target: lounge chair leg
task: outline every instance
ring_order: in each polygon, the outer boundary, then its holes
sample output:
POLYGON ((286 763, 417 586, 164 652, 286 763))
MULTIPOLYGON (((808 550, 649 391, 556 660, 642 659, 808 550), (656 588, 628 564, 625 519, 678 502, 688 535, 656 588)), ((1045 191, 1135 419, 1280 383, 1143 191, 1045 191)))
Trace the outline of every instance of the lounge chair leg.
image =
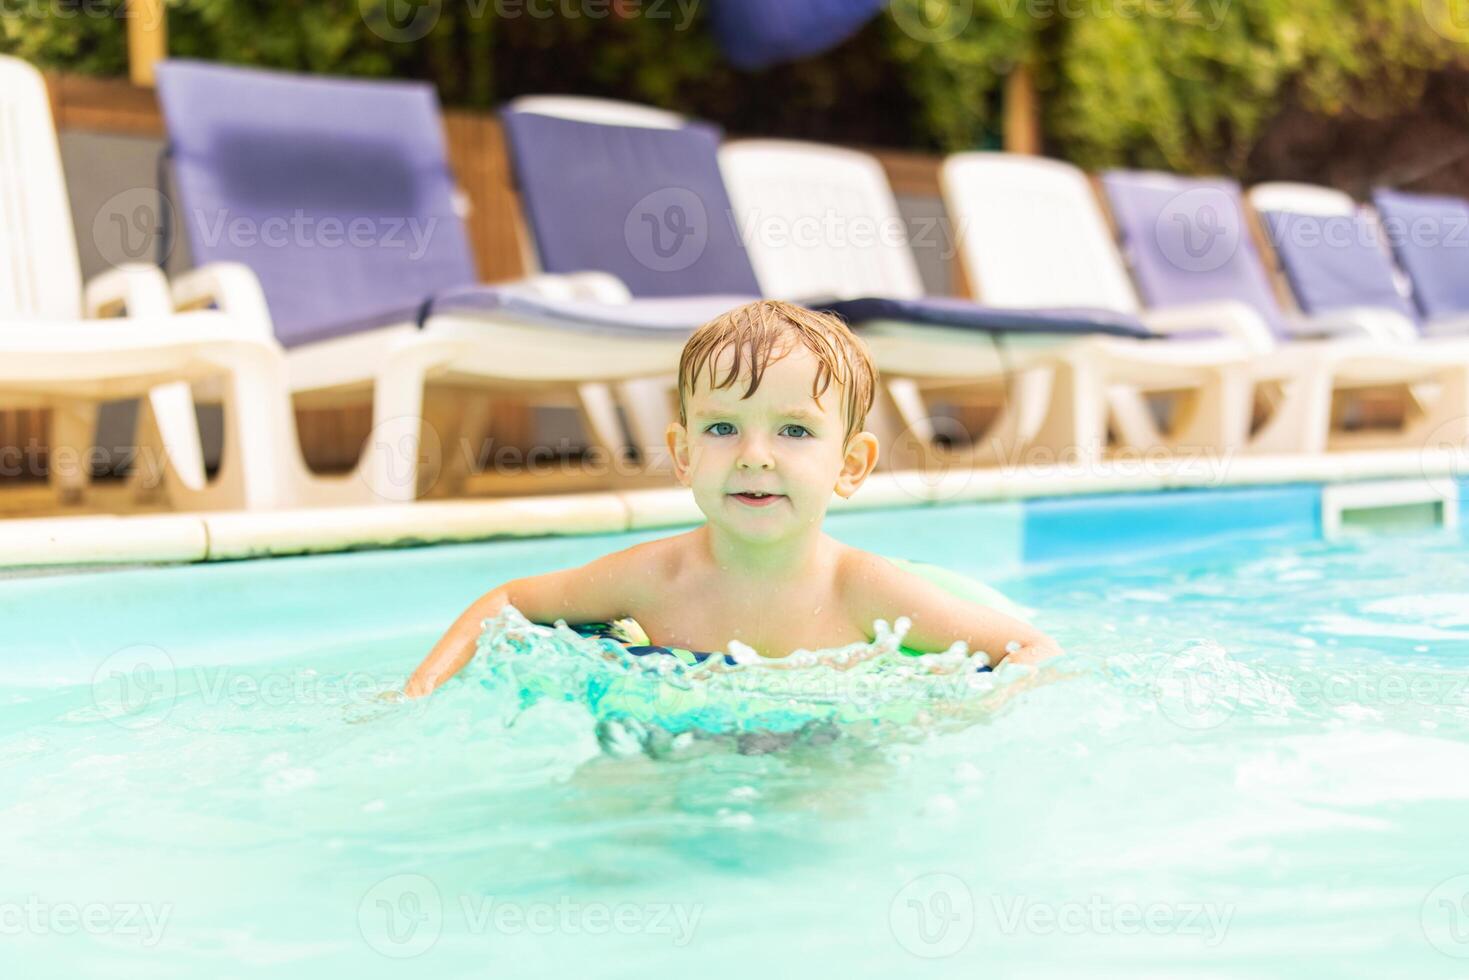
POLYGON ((136 428, 132 448, 134 452, 125 484, 129 498, 134 505, 150 505, 163 501, 166 496, 165 482, 169 479, 167 453, 149 398, 144 397, 138 403, 136 428))
POLYGON ((468 478, 477 468, 483 449, 481 442, 488 430, 492 412, 493 395, 483 390, 457 390, 452 393, 454 401, 441 423, 437 414, 430 416, 436 420, 432 424, 439 426, 444 441, 442 466, 434 489, 439 496, 456 497, 463 495, 468 478))
POLYGON ((618 413, 617 404, 610 385, 602 382, 590 382, 577 385, 577 391, 584 424, 590 437, 592 451, 601 454, 607 465, 615 471, 625 452, 626 440, 618 413))
POLYGON ((251 344, 233 344, 204 353, 209 363, 223 373, 224 440, 219 470, 213 482, 206 479, 190 387, 182 382, 158 387, 149 394, 150 416, 164 451, 169 501, 177 509, 198 510, 236 509, 265 510, 298 504, 306 469, 300 454, 281 354, 272 348, 251 344))
POLYGON ((895 378, 887 381, 887 389, 891 402, 906 433, 923 446, 932 448, 936 435, 927 406, 917 383, 906 378, 895 378))
POLYGON ((665 434, 669 424, 676 420, 676 376, 621 381, 616 387, 617 397, 622 407, 643 467, 657 471, 670 471, 668 466, 656 467, 652 464, 666 456, 665 434))
POLYGON ((424 386, 430 366, 408 357, 392 358, 376 379, 373 407, 373 425, 359 463, 358 472, 369 500, 381 502, 412 502, 420 491, 420 473, 426 466, 436 473, 440 470, 437 458, 443 449, 439 433, 423 419, 424 386))
POLYGON ((1416 448, 1431 450, 1449 449, 1460 452, 1469 451, 1469 369, 1453 366, 1441 375, 1438 396, 1408 441, 1416 448))
POLYGON ((1285 384, 1280 405, 1247 446, 1252 453, 1294 453, 1317 454, 1326 451, 1330 429, 1333 387, 1332 374, 1326 366, 1313 366, 1285 384))
POLYGON ((1072 358, 1066 358, 1055 364, 1049 410, 1034 439, 1034 448, 1056 456, 1058 461, 1083 465, 1089 465, 1100 461, 1105 448, 1106 432, 1105 388, 1097 369, 1072 358))
POLYGON ((888 443, 890 464, 895 468, 902 469, 925 466, 940 452, 936 442, 936 431, 925 399, 918 384, 912 380, 904 378, 893 378, 886 381, 887 404, 891 409, 891 415, 886 419, 890 432, 888 443))
POLYGON ((192 388, 190 382, 180 381, 157 386, 139 401, 131 471, 127 481, 128 492, 134 503, 151 505, 166 500, 177 506, 191 495, 205 493, 207 477, 192 388))
POLYGON ((1253 383, 1243 371, 1226 369, 1199 385, 1192 402, 1170 441, 1174 448, 1191 452, 1204 451, 1231 454, 1244 446, 1248 438, 1253 400, 1253 383))
POLYGON ((48 479, 56 495, 58 503, 64 506, 72 506, 82 503, 91 480, 90 455, 95 442, 98 407, 95 402, 66 400, 54 404, 51 415, 48 479))
POLYGON ((147 451, 163 453, 159 459, 140 459, 139 462, 158 474, 165 472, 179 483, 182 491, 202 492, 208 483, 192 388, 189 383, 180 381, 158 386, 150 391, 146 403, 157 439, 147 451))
POLYGON ((1146 397, 1136 388, 1125 385, 1113 385, 1107 389, 1107 399, 1111 418, 1123 445, 1136 450, 1147 450, 1164 442, 1146 397))
POLYGON ((1016 377, 999 415, 980 439, 975 442, 971 464, 978 466, 994 465, 1005 466, 1018 461, 1022 452, 1033 443, 1036 434, 1043 424, 1049 407, 1052 384, 1051 372, 1047 369, 1037 369, 1023 372, 1016 377))
POLYGON ((218 477, 246 510, 261 510, 297 505, 307 469, 301 454, 282 356, 277 351, 252 346, 241 352, 225 385, 225 452, 218 477))

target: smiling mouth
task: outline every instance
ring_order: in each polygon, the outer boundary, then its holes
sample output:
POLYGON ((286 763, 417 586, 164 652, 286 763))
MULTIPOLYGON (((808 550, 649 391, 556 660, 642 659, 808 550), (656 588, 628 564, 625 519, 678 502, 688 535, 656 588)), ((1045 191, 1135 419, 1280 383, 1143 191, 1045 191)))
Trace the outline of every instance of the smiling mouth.
POLYGON ((769 493, 735 493, 728 495, 750 506, 769 506, 779 500, 784 499, 784 495, 769 493))

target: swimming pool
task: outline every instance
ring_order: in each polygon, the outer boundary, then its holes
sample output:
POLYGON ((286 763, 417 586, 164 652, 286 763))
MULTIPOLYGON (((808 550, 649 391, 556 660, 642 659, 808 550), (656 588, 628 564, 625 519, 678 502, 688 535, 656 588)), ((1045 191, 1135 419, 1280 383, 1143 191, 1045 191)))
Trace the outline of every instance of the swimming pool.
POLYGON ((457 683, 426 703, 390 704, 375 697, 402 681, 453 614, 495 581, 573 563, 654 534, 521 541, 14 579, 0 582, 6 649, 0 661, 0 945, 11 976, 533 976, 574 969, 584 975, 787 975, 795 964, 841 975, 1460 976, 1469 964, 1469 859, 1460 841, 1469 816, 1469 549, 1457 531, 1322 541, 1319 486, 1301 485, 842 514, 829 521, 833 534, 874 551, 937 562, 1001 585, 1070 650, 1069 679, 1025 692, 974 726, 892 741, 844 738, 755 755, 715 742, 653 757, 604 752, 585 704, 547 701, 514 716, 480 682, 457 683))

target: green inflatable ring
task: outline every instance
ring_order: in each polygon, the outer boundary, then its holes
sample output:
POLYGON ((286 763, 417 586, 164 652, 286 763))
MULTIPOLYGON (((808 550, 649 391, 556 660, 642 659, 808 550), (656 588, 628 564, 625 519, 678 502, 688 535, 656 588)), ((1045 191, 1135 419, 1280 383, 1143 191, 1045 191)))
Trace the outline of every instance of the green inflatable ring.
MULTIPOLYGON (((691 730, 720 733, 735 731, 792 732, 815 722, 911 724, 922 719, 934 700, 955 697, 953 685, 932 691, 870 684, 865 696, 860 688, 873 677, 844 676, 834 686, 829 672, 778 671, 739 675, 741 680, 722 679, 712 683, 682 683, 650 673, 630 672, 590 680, 584 696, 601 723, 617 719, 674 732, 691 730)), ((954 571, 931 564, 892 558, 893 563, 954 595, 1025 621, 1025 611, 996 589, 954 571)), ((670 654, 687 668, 719 655, 631 643, 610 624, 590 624, 573 628, 584 637, 616 642, 626 651, 640 657, 650 654, 670 654)), ((923 653, 902 647, 899 651, 915 658, 923 653)))
MULTIPOLYGON (((889 558, 893 564, 960 598, 996 610, 1021 621, 1027 621, 1025 611, 997 589, 962 574, 937 565, 905 559, 889 558)), ((583 636, 609 639, 619 643, 636 655, 660 654, 671 655, 687 665, 700 664, 714 653, 650 645, 635 622, 624 620, 614 624, 600 623, 581 624, 571 627, 583 636)), ((910 656, 922 656, 923 652, 900 647, 901 652, 910 656)))

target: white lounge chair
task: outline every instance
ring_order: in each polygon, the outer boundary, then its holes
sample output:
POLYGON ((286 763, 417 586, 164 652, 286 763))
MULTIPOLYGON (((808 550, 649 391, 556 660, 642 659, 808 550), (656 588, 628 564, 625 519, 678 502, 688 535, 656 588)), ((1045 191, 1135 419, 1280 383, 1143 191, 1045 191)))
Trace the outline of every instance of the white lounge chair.
MULTIPOLYGON (((967 277, 984 301, 1006 306, 1090 306, 1138 316, 1149 328, 1170 338, 1161 344, 1099 338, 1063 352, 1064 375, 1074 379, 1065 389, 1081 404, 1074 410, 1096 438, 1108 413, 1122 442, 1137 447, 1164 444, 1227 451, 1316 452, 1327 446, 1333 379, 1346 386, 1380 373, 1369 366, 1381 346, 1370 341, 1282 344, 1258 305, 1225 288, 1176 288, 1150 308, 1142 308, 1090 181, 1080 170, 1058 161, 999 153, 967 153, 948 158, 942 173, 943 188, 967 277), (1160 433, 1140 394, 1183 390, 1194 396, 1170 434, 1160 433), (1263 381, 1283 386, 1287 395, 1259 430, 1251 432, 1255 387, 1263 381)), ((1238 231, 1222 263, 1241 262, 1246 277, 1255 275, 1253 246, 1238 231)), ((1134 227, 1134 247, 1159 251, 1159 238, 1178 231, 1155 221, 1145 229, 1134 227)), ((1335 315, 1312 321, 1307 330, 1364 332, 1359 321, 1335 315)), ((1431 366, 1412 358, 1385 368, 1391 377, 1421 377, 1431 366)), ((1175 205, 1220 209, 1213 197, 1196 201, 1179 190, 1175 205)), ((1442 371, 1452 396, 1461 374, 1452 365, 1442 371)), ((1187 265, 1191 257, 1181 250, 1177 259, 1187 265)))
MULTIPOLYGON (((1127 384, 1151 390, 1193 387, 1199 394, 1175 438, 1183 444, 1219 450, 1238 441, 1233 408, 1226 401, 1225 372, 1240 363, 1250 342, 1187 345, 1104 336, 1007 335, 993 344, 953 332, 929 331, 926 346, 913 344, 914 325, 897 320, 867 324, 863 334, 889 381, 889 389, 909 428, 923 436, 927 411, 919 386, 1007 385, 1010 391, 1000 416, 974 449, 975 462, 1004 460, 1031 445, 1093 459, 1104 451, 1109 421, 1131 441, 1150 446, 1161 439, 1140 400, 1115 397, 1109 411, 1108 386, 1127 384)), ((826 294, 849 297, 879 291, 906 300, 924 296, 918 269, 895 198, 879 161, 865 153, 798 142, 754 140, 729 142, 721 152, 722 167, 762 285, 777 295, 826 294)), ((1114 251, 1098 249, 1030 202, 1016 203, 1014 213, 986 217, 997 235, 1014 232, 1051 240, 1050 287, 1038 293, 1013 287, 1014 267, 980 283, 979 298, 986 307, 1008 310, 1075 310, 1137 320, 1157 334, 1222 323, 1248 337, 1258 326, 1229 307, 1207 306, 1139 319, 1114 251)), ((945 171, 945 190, 965 183, 951 161, 945 171)), ((964 245, 970 230, 960 221, 959 231, 964 245)), ((1038 268, 1028 273, 1032 281, 1044 275, 1038 268)))
MULTIPOLYGON (((853 277, 872 290, 836 292, 824 280, 808 279, 802 289, 758 280, 746 243, 742 241, 738 207, 731 203, 719 157, 720 134, 715 127, 644 107, 567 97, 517 99, 505 111, 506 130, 537 255, 544 269, 560 273, 591 267, 612 274, 636 295, 667 296, 690 290, 744 291, 774 295, 841 313, 872 343, 881 368, 889 377, 907 367, 952 379, 955 370, 972 375, 977 360, 996 373, 1005 369, 1007 351, 995 352, 991 339, 1021 337, 1017 344, 1044 344, 1090 332, 1146 336, 1146 329, 1127 318, 1090 310, 997 310, 959 301, 922 299, 907 255, 909 280, 882 277, 880 265, 853 277), (953 367, 956 349, 969 364, 953 367)), ((668 398, 660 391, 648 403, 648 418, 641 440, 659 441, 668 416, 668 398)), ((1076 444, 1074 422, 1063 401, 1054 428, 1054 444, 1068 449, 1076 444)), ((929 420, 918 416, 909 425, 924 440, 929 420)))
MULTIPOLYGON (((625 443, 608 383, 670 372, 689 331, 724 306, 714 298, 693 302, 635 301, 613 281, 596 274, 538 277, 498 286, 479 286, 467 237, 457 212, 438 106, 430 85, 328 79, 169 60, 158 67, 159 93, 169 131, 174 178, 197 269, 177 279, 173 290, 180 305, 215 304, 229 312, 265 321, 287 348, 289 391, 303 405, 372 401, 372 430, 354 475, 304 480, 299 500, 307 504, 413 500, 433 476, 434 434, 423 425, 424 387, 432 382, 533 392, 572 392, 578 397, 594 443, 615 454, 625 443), (365 230, 360 242, 346 237, 354 226, 365 230)), ((464 447, 441 445, 442 453, 459 453, 464 447)))
POLYGON ((294 427, 281 397, 284 369, 280 348, 259 323, 210 312, 175 314, 166 282, 153 266, 129 265, 112 269, 83 286, 57 140, 44 78, 33 67, 15 58, 0 56, 0 407, 51 409, 51 482, 64 505, 85 498, 90 476, 84 462, 94 447, 98 403, 111 399, 142 398, 145 450, 159 451, 163 458, 134 461, 134 483, 160 465, 167 478, 171 504, 184 509, 271 508, 290 501, 296 484, 291 460, 280 457, 281 445, 294 444, 294 427), (226 407, 224 451, 217 478, 207 482, 189 384, 211 385, 226 407))

